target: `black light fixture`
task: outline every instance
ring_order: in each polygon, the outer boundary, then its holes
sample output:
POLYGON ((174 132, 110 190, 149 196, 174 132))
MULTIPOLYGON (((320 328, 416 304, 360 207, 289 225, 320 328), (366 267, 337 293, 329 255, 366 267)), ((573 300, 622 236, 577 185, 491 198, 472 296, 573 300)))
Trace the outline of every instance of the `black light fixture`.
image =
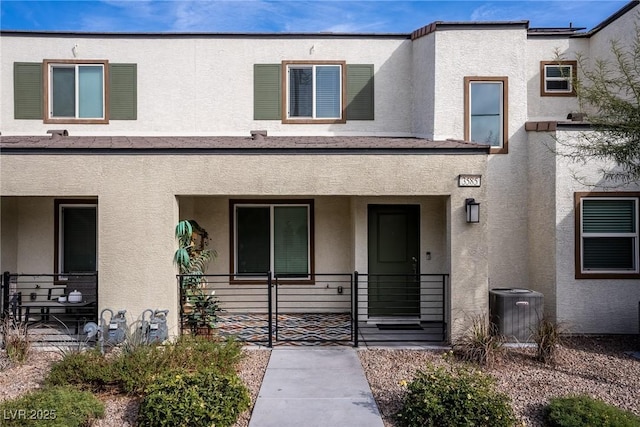
POLYGON ((467 223, 480 223, 480 203, 476 202, 474 198, 465 198, 466 220, 467 223))

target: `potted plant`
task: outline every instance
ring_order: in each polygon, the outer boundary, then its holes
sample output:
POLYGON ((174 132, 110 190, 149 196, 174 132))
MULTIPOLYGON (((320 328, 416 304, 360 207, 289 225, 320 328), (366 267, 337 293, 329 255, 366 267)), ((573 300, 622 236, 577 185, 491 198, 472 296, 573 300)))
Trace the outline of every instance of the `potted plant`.
POLYGON ((210 249, 204 249, 208 242, 208 233, 193 220, 181 220, 176 227, 175 234, 179 244, 174 256, 174 262, 178 267, 181 275, 182 317, 185 324, 193 334, 211 336, 211 331, 216 325, 218 313, 220 311, 219 302, 213 291, 208 292, 206 288, 206 280, 204 276, 208 263, 217 255, 215 251, 210 249))

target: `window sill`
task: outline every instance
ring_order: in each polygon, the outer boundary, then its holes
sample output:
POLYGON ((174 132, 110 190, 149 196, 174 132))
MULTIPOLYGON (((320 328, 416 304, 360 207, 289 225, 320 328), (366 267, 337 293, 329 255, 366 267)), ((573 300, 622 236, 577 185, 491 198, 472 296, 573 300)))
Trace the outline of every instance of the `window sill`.
POLYGON ((577 97, 577 94, 574 92, 541 92, 540 96, 543 97, 577 97))
POLYGON ((631 279, 640 279, 640 273, 632 272, 634 273, 576 273, 575 279, 614 279, 618 280, 631 279))
POLYGON ((109 124, 109 119, 53 119, 49 118, 43 120, 43 123, 48 124, 109 124))
POLYGON ((341 124, 346 123, 346 119, 294 119, 288 118, 290 119, 283 119, 282 122, 284 124, 341 124))

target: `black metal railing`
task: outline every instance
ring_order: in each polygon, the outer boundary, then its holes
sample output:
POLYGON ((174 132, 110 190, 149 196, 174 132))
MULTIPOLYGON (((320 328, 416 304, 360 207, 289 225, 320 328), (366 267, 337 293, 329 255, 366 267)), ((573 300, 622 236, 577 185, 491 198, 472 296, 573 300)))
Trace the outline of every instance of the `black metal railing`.
POLYGON ((272 306, 272 281, 270 272, 258 275, 232 274, 177 275, 180 294, 180 333, 205 334, 211 333, 210 322, 215 323, 215 331, 224 336, 235 336, 242 341, 272 346, 273 317, 272 306), (205 311, 215 304, 214 313, 205 311))
POLYGON ((0 311, 3 317, 8 316, 19 322, 24 322, 28 326, 48 324, 55 326, 72 327, 76 334, 80 333, 81 325, 89 321, 96 322, 98 317, 97 313, 98 301, 98 272, 63 274, 13 274, 5 271, 2 276, 2 306, 0 311))
POLYGON ((448 278, 447 274, 391 275, 358 274, 347 273, 299 275, 272 275, 268 273, 257 275, 178 275, 181 305, 180 332, 198 333, 198 316, 193 311, 197 298, 214 297, 217 305, 216 330, 222 335, 234 335, 243 341, 270 346, 283 343, 308 344, 347 344, 357 346, 362 342, 369 344, 397 342, 415 343, 424 342, 445 342, 447 338, 447 313, 446 309, 448 278), (196 284, 198 292, 189 292, 196 284))
POLYGON ((368 344, 394 342, 417 343, 426 342, 445 342, 447 338, 447 312, 446 308, 448 279, 448 274, 359 274, 354 274, 357 289, 356 308, 358 323, 358 339, 365 340, 368 344))
POLYGON ((294 279, 289 275, 275 275, 274 281, 275 293, 275 320, 274 329, 276 342, 293 343, 322 343, 347 344, 355 342, 356 321, 353 309, 354 281, 352 274, 315 274, 307 276, 303 281, 294 279))

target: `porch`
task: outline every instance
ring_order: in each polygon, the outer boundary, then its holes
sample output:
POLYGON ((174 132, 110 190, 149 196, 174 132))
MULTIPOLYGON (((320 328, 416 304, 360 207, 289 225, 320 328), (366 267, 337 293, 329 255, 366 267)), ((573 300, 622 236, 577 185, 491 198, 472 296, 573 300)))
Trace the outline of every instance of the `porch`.
POLYGON ((56 274, 18 274, 4 271, 0 288, 0 312, 3 318, 8 317, 17 323, 26 325, 32 342, 50 345, 84 341, 83 327, 88 322, 97 322, 98 296, 98 272, 90 273, 56 274))
MULTIPOLYGON (((446 304, 449 284, 447 274, 421 274, 414 276, 386 274, 375 275, 354 273, 318 273, 308 276, 306 284, 288 277, 266 273, 259 275, 231 275, 223 274, 199 276, 201 293, 214 296, 218 308, 215 332, 223 336, 234 336, 243 342, 270 347, 277 345, 347 345, 351 346, 404 345, 437 345, 447 342, 447 315, 446 304), (385 297, 383 306, 376 298, 383 293, 385 297)), ((193 275, 177 275, 181 304, 180 323, 182 333, 199 333, 192 321, 191 309, 185 310, 193 301, 185 285, 193 275)))

